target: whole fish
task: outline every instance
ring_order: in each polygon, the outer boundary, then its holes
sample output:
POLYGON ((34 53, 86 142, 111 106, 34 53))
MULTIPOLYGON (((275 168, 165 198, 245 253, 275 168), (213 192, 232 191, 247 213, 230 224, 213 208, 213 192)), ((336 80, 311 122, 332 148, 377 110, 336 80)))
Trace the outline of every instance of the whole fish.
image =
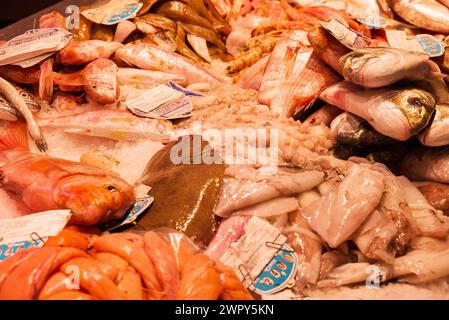
POLYGON ((92 166, 84 165, 76 162, 30 153, 28 149, 26 131, 22 122, 7 122, 1 124, 0 160, 2 175, 2 187, 7 191, 16 195, 20 195, 23 202, 33 212, 57 209, 70 209, 72 214, 69 223, 86 226, 94 225, 114 219, 120 219, 126 211, 133 203, 135 199, 133 188, 127 183, 114 173, 92 166))
POLYGON ((326 102, 358 116, 366 120, 375 130, 384 135, 400 141, 404 141, 422 130, 429 122, 435 109, 435 99, 431 94, 423 90, 409 87, 401 88, 390 87, 377 89, 364 89, 347 82, 339 82, 329 87, 322 92, 320 98, 326 102))
POLYGON ((118 68, 112 60, 99 58, 91 62, 83 69, 77 72, 68 74, 54 73, 54 83, 61 86, 68 86, 73 87, 82 86, 88 96, 98 103, 109 104, 113 103, 117 100, 119 93, 119 88, 117 84, 117 74, 118 68))
POLYGON ((366 88, 378 88, 390 85, 402 80, 443 79, 444 75, 441 74, 437 64, 430 60, 428 55, 416 53, 394 48, 366 48, 351 52, 342 57, 339 62, 343 70, 343 74, 346 80, 362 86, 366 88))
POLYGON ((339 144, 346 144, 362 148, 367 146, 382 145, 394 143, 396 141, 379 133, 370 126, 367 121, 361 118, 347 112, 344 112, 335 118, 330 125, 331 131, 331 135, 334 141, 339 144))
POLYGON ((39 150, 43 152, 47 150, 47 144, 36 123, 32 113, 28 107, 24 99, 11 83, 0 77, 0 95, 4 97, 16 111, 26 122, 29 133, 39 150))
POLYGON ((108 138, 115 140, 132 140, 146 138, 157 140, 168 141, 170 135, 173 131, 173 125, 167 120, 138 117, 125 110, 103 110, 90 111, 58 117, 48 118, 41 118, 37 120, 40 127, 63 128, 65 132, 83 135, 108 138))
POLYGON ((325 88, 338 80, 337 75, 328 66, 323 63, 313 51, 313 49, 305 47, 296 35, 285 37, 278 41, 271 55, 265 70, 259 92, 259 102, 269 105, 273 113, 277 113, 284 118, 288 118, 305 109, 314 102, 325 88))
POLYGON ((134 68, 119 68, 117 73, 119 85, 134 85, 138 87, 149 88, 156 85, 166 82, 170 80, 182 85, 187 83, 185 76, 173 73, 158 71, 146 70, 134 68))
POLYGON ((311 45, 320 58, 333 68, 336 71, 341 75, 343 75, 343 69, 339 63, 339 59, 350 51, 350 50, 343 45, 336 39, 331 35, 323 27, 319 27, 307 33, 307 37, 311 45))
POLYGON ((180 55, 162 49, 150 44, 142 43, 133 43, 124 46, 116 51, 116 57, 131 65, 134 65, 141 69, 156 70, 179 74, 185 76, 189 83, 198 83, 205 82, 217 86, 225 82, 224 80, 186 58, 180 55))
POLYGON ((109 58, 118 48, 122 47, 122 44, 118 42, 97 40, 89 40, 85 41, 72 41, 64 48, 59 51, 59 58, 61 63, 67 65, 83 65, 95 60, 99 58, 109 58))
POLYGON ((419 141, 424 145, 434 147, 443 146, 449 144, 449 104, 437 104, 435 110, 435 115, 430 125, 421 133, 418 136, 419 141))
POLYGON ((434 0, 391 0, 391 5, 394 12, 406 21, 414 25, 431 31, 449 34, 449 8, 434 0))

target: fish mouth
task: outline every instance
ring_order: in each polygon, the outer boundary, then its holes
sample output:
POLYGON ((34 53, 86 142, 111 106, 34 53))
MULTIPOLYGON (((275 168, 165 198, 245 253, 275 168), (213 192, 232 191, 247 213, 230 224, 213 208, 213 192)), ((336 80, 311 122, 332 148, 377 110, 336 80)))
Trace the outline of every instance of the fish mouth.
POLYGON ((92 226, 104 223, 111 220, 116 220, 121 218, 135 201, 135 197, 133 189, 129 184, 117 177, 112 175, 99 176, 95 175, 75 174, 63 178, 55 185, 54 200, 58 207, 71 210, 72 216, 68 223, 83 226, 92 226))

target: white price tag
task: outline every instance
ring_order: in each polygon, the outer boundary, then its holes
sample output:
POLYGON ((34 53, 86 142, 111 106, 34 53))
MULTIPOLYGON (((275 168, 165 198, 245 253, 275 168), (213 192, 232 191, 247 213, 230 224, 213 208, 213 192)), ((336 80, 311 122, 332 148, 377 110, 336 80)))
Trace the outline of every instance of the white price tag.
POLYGON ((52 210, 33 214, 17 218, 1 220, 0 227, 0 244, 6 244, 23 241, 30 241, 30 235, 35 234, 41 239, 56 235, 65 227, 71 216, 70 210, 52 210))

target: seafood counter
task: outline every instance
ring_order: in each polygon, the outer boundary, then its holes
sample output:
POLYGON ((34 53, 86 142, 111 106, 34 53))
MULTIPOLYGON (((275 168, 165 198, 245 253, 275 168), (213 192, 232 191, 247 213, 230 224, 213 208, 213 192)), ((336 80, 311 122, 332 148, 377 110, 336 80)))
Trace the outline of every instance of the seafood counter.
POLYGON ((449 2, 445 0, 279 0, 108 0, 42 13, 33 28, 0 41, 0 299, 85 300, 111 299, 154 300, 210 300, 347 299, 449 299, 449 284, 449 2))

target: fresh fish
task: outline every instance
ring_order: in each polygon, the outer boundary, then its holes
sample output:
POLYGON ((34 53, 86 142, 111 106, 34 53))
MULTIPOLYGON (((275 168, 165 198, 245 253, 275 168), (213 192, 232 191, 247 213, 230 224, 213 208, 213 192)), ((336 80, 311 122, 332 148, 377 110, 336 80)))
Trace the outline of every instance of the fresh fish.
POLYGON ((18 117, 17 111, 2 97, 0 95, 0 118, 1 120, 10 121, 17 121, 18 117))
POLYGON ((430 125, 421 133, 418 136, 419 141, 424 145, 434 147, 449 145, 449 104, 437 104, 435 110, 435 115, 430 125))
POLYGON ((177 83, 182 85, 187 83, 186 77, 178 74, 159 71, 146 70, 134 68, 119 68, 117 73, 119 85, 133 85, 138 87, 149 88, 155 85, 161 84, 171 80, 177 83))
POLYGON ((430 60, 428 55, 416 53, 394 48, 366 48, 354 51, 342 57, 339 62, 342 68, 345 79, 366 88, 378 88, 390 85, 402 80, 444 79, 444 75, 441 74, 437 64, 430 60))
POLYGON ((18 92, 25 102, 27 106, 33 113, 37 113, 41 110, 41 106, 38 101, 37 99, 32 93, 25 89, 12 83, 14 87, 18 92))
POLYGON ((318 58, 311 48, 305 48, 301 42, 290 37, 286 37, 278 41, 272 53, 269 61, 266 67, 259 93, 259 102, 269 105, 273 113, 277 113, 284 118, 290 117, 312 104, 324 89, 331 84, 339 80, 337 75, 318 58))
POLYGON ((395 13, 408 22, 414 25, 428 30, 445 34, 449 34, 449 8, 434 0, 391 0, 391 6, 395 13))
POLYGON ((239 78, 237 85, 242 88, 250 89, 259 90, 262 82, 264 72, 270 58, 270 55, 267 55, 248 68, 245 69, 240 73, 239 78))
POLYGON ((218 47, 220 49, 224 51, 226 50, 225 44, 224 44, 216 33, 206 28, 199 26, 198 26, 191 24, 185 23, 184 22, 183 27, 187 33, 204 39, 218 47))
POLYGON ((39 118, 38 123, 41 127, 62 128, 69 133, 107 138, 117 140, 131 140, 148 138, 150 139, 167 141, 173 130, 172 124, 167 120, 138 117, 127 111, 123 110, 98 110, 96 111, 91 111, 59 117, 51 118, 39 118))
POLYGON ((90 40, 86 41, 71 41, 66 47, 59 51, 59 58, 61 63, 67 65, 83 65, 95 60, 99 58, 109 58, 116 50, 123 46, 119 42, 115 42, 98 40, 90 40))
POLYGON ((206 61, 210 63, 212 62, 212 58, 210 56, 206 40, 202 38, 192 34, 187 34, 187 39, 189 43, 196 53, 197 54, 206 61))
POLYGON ((176 32, 176 21, 173 20, 162 15, 151 13, 146 14, 135 18, 134 20, 140 32, 148 33, 144 31, 148 30, 148 25, 159 29, 172 31, 176 32))
POLYGON ((131 33, 133 33, 137 28, 137 27, 133 22, 126 20, 125 20, 118 23, 116 29, 113 41, 116 42, 121 43, 125 41, 131 33))
POLYGON ((323 100, 344 110, 352 113, 366 120, 375 130, 384 135, 400 141, 404 141, 422 130, 429 122, 435 110, 435 99, 431 94, 423 90, 409 87, 399 88, 392 87, 376 89, 365 90, 353 84, 346 82, 339 82, 329 87, 323 91, 320 97, 323 100))
POLYGON ((341 75, 343 75, 343 69, 339 63, 339 59, 350 51, 350 50, 343 45, 336 39, 331 35, 323 27, 319 27, 307 33, 307 37, 316 54, 336 71, 341 75))
POLYGON ((192 59, 194 62, 201 63, 204 61, 186 44, 187 38, 186 32, 185 32, 183 24, 179 22, 177 22, 177 30, 175 38, 175 43, 176 51, 181 54, 188 58, 192 59))
POLYGON ((445 183, 449 183, 449 148, 446 146, 434 148, 418 146, 409 150, 402 159, 397 170, 398 174, 406 175, 409 179, 421 181, 431 181, 445 183))
POLYGON ((218 31, 221 34, 227 36, 231 32, 231 28, 227 21, 220 15, 215 6, 210 0, 184 0, 187 4, 197 12, 198 12, 200 16, 206 19, 212 23, 214 30, 218 31))
MULTIPOLYGON (((176 37, 177 36, 174 32, 170 31, 163 30, 159 30, 158 32, 146 34, 142 41, 142 42, 157 46, 158 47, 169 52, 175 52, 177 49, 179 53, 180 52, 176 37)), ((188 48, 186 44, 182 40, 182 44, 187 48, 188 48)))
POLYGON ((355 146, 361 148, 368 146, 391 144, 396 142, 396 141, 379 133, 370 126, 365 120, 347 112, 344 112, 335 118, 330 125, 331 131, 331 135, 336 143, 341 144, 345 144, 355 146))
POLYGON ((112 172, 79 163, 31 153, 28 151, 27 138, 24 126, 21 122, 8 122, 2 124, 0 152, 2 176, 2 187, 7 191, 16 195, 20 195, 23 202, 32 212, 36 212, 55 209, 70 209, 72 214, 70 223, 85 226, 98 224, 114 219, 120 219, 126 211, 133 203, 135 199, 133 188, 127 183, 112 172))
POLYGON ((29 133, 39 150, 43 152, 47 150, 47 145, 34 118, 32 113, 28 107, 24 99, 14 87, 11 83, 0 77, 0 95, 4 97, 14 108, 17 112, 26 122, 29 133))
POLYGON ((214 28, 210 21, 206 19, 201 16, 192 8, 188 5, 182 2, 176 1, 168 1, 163 3, 156 9, 156 13, 161 14, 165 16, 174 20, 186 23, 190 23, 196 25, 201 26, 208 29, 213 30, 214 28))
POLYGON ((96 59, 88 64, 85 68, 80 71, 70 74, 54 73, 54 83, 61 86, 68 86, 73 87, 82 86, 88 96, 98 103, 109 104, 116 102, 119 92, 119 88, 117 84, 117 74, 118 68, 113 61, 106 59, 96 59))
POLYGON ((132 43, 134 44, 129 44, 117 50, 116 57, 130 64, 142 69, 163 71, 182 75, 186 77, 189 83, 198 83, 205 82, 217 86, 225 82, 224 80, 191 61, 175 53, 172 53, 149 44, 143 43, 132 43))

